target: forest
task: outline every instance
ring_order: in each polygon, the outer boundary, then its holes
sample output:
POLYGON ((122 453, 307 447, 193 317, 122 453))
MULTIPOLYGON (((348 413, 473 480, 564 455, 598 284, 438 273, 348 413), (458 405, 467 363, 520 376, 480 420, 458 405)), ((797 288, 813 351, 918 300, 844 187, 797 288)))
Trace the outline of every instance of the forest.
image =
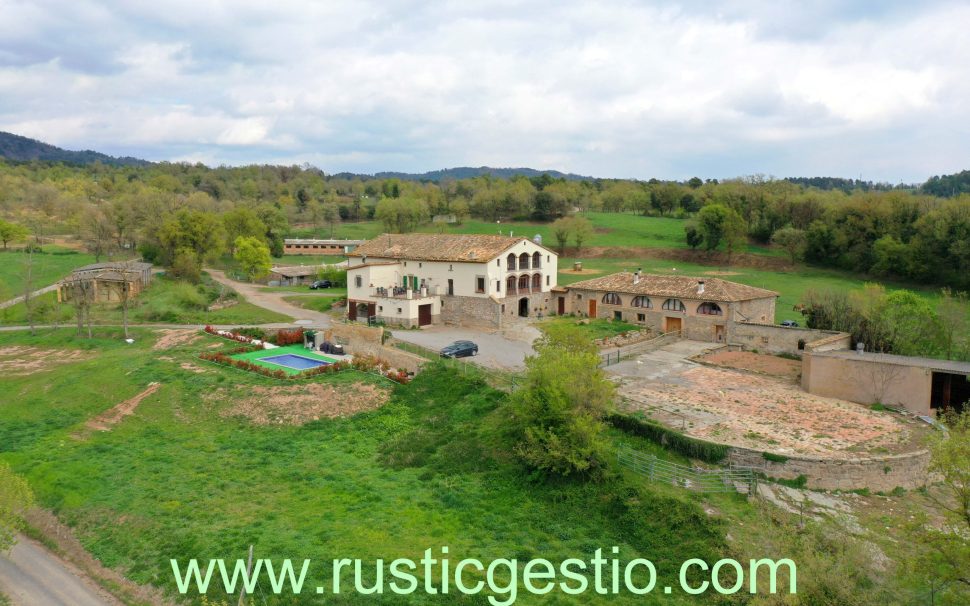
POLYGON ((599 179, 571 180, 549 176, 498 178, 490 175, 434 182, 329 175, 311 166, 254 166, 210 168, 200 164, 162 163, 145 166, 69 165, 40 162, 0 162, 0 217, 6 223, 25 227, 37 236, 77 233, 95 255, 110 249, 138 249, 147 259, 171 265, 181 253, 184 261, 199 265, 208 257, 232 252, 238 237, 262 238, 276 256, 282 254, 282 237, 297 227, 332 228, 341 223, 377 219, 390 231, 410 231, 439 215, 495 221, 522 220, 546 222, 592 210, 684 219, 684 242, 703 250, 734 250, 745 242, 778 247, 794 261, 886 278, 950 287, 956 290, 970 290, 970 193, 946 196, 928 195, 929 184, 913 189, 823 188, 804 183, 754 176, 719 181, 694 178, 684 182, 599 179))

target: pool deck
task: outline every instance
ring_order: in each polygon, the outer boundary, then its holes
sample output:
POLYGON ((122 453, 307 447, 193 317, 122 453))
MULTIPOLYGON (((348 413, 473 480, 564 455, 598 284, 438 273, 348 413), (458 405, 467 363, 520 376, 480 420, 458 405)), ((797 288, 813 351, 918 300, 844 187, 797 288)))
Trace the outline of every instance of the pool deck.
POLYGON ((264 358, 290 354, 304 357, 323 362, 332 363, 343 360, 349 360, 352 356, 345 355, 341 356, 337 355, 321 354, 297 344, 232 355, 231 358, 238 360, 244 360, 272 370, 281 370, 290 375, 298 375, 306 369, 297 369, 263 361, 264 358))

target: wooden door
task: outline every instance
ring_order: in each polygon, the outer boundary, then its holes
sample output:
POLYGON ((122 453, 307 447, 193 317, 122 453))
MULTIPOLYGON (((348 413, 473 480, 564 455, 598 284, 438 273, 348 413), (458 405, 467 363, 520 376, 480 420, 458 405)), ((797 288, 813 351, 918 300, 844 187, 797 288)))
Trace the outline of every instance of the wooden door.
POLYGON ((558 315, 564 315, 565 313, 565 298, 561 296, 559 297, 558 298, 558 306, 557 310, 558 315))
POLYGON ((376 315, 376 303, 368 303, 368 317, 375 317, 376 315))
POLYGON ((725 341, 725 325, 715 325, 715 341, 720 343, 725 341))
POLYGON ((354 321, 357 319, 357 303, 353 301, 348 301, 348 316, 349 320, 354 321))
POLYGON ((597 310, 597 300, 592 298, 588 300, 588 314, 590 318, 595 318, 597 310))
POLYGON ((418 314, 418 326, 424 326, 432 324, 432 304, 423 304, 419 305, 418 314))
POLYGON ((680 332, 682 329, 682 319, 678 317, 665 317, 665 328, 664 332, 673 332, 675 331, 680 332))

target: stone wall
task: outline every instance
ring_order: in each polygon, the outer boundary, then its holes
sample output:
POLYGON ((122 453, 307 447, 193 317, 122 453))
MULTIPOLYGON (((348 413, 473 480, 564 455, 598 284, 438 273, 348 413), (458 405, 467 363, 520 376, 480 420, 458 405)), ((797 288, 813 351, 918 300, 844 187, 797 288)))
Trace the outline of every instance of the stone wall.
POLYGON ((386 361, 394 367, 416 373, 427 360, 419 356, 393 347, 389 347, 382 344, 384 327, 373 327, 352 323, 347 324, 335 324, 324 331, 324 340, 339 343, 344 345, 348 354, 373 355, 386 361))
POLYGON ((903 407, 914 414, 931 416, 932 371, 927 368, 889 363, 863 354, 857 358, 817 355, 808 352, 802 358, 802 388, 811 393, 866 404, 878 403, 903 407))
POLYGON ((910 490, 924 486, 928 481, 928 469, 930 454, 926 449, 904 454, 850 459, 831 459, 800 456, 790 456, 786 462, 775 462, 766 460, 762 452, 738 447, 730 447, 726 462, 736 465, 753 468, 769 477, 783 479, 795 479, 803 475, 807 478, 807 488, 824 490, 845 490, 868 489, 874 492, 889 492, 898 487, 910 490))
POLYGON ((616 335, 611 337, 595 340, 595 344, 601 348, 619 348, 644 342, 654 338, 658 336, 656 332, 649 328, 645 328, 640 330, 628 332, 621 335, 616 335))
POLYGON ((746 349, 773 354, 784 353, 800 355, 806 350, 811 351, 815 342, 819 342, 819 347, 823 347, 820 341, 825 341, 824 347, 828 349, 849 349, 851 336, 847 333, 795 327, 787 327, 766 323, 738 322, 733 325, 730 336, 730 343, 742 346, 746 349))
POLYGON ((484 324, 498 328, 501 324, 500 304, 489 297, 442 296, 440 318, 443 323, 457 325, 472 323, 484 324))

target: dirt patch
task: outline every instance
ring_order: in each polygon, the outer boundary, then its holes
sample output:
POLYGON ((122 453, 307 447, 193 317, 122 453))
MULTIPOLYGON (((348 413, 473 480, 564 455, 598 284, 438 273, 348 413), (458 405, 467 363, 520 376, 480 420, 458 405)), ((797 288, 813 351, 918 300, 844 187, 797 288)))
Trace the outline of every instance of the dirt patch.
POLYGON ((866 454, 892 454, 912 451, 920 447, 926 431, 915 422, 891 413, 872 411, 861 405, 807 393, 792 384, 790 380, 704 366, 686 366, 682 372, 672 373, 660 380, 636 380, 627 382, 621 389, 629 409, 641 410, 668 425, 691 435, 720 443, 786 454, 818 455, 833 458, 853 458, 866 454))
POLYGON ((602 270, 596 269, 588 269, 576 270, 571 268, 569 269, 560 269, 559 273, 574 275, 590 275, 590 276, 602 273, 602 270))
POLYGON ((78 577, 90 579, 97 585, 106 606, 119 606, 123 603, 139 603, 154 606, 167 606, 174 603, 165 598, 159 589, 141 586, 126 578, 119 572, 106 567, 86 550, 76 537, 72 529, 59 521, 57 517, 45 509, 33 508, 25 517, 30 527, 42 536, 45 542, 72 570, 78 577), (104 590, 105 586, 111 586, 113 595, 104 590), (116 598, 123 598, 123 602, 116 598))
POLYGON ((203 337, 198 331, 187 329, 161 329, 157 331, 161 335, 153 346, 153 350, 162 350, 184 345, 188 345, 193 343, 203 337))
POLYGON ((702 273, 706 275, 715 276, 731 276, 740 275, 740 272, 728 271, 707 271, 702 273))
POLYGON ((743 351, 719 351, 696 358, 698 361, 722 367, 756 372, 778 377, 786 378, 794 381, 801 376, 801 361, 787 359, 776 356, 743 351))
MULTIPOLYGON (((351 416, 360 412, 377 409, 387 401, 389 394, 388 390, 371 384, 359 383, 348 385, 335 385, 320 383, 309 383, 301 385, 269 387, 257 386, 248 389, 248 393, 240 394, 238 390, 228 395, 234 402, 220 413, 222 417, 243 416, 260 425, 300 425, 323 418, 334 418, 351 416)), ((223 389, 212 396, 221 399, 227 395, 223 389)))
POLYGON ((180 364, 180 368, 184 370, 199 374, 207 372, 207 370, 188 362, 184 362, 180 364))
POLYGON ((91 357, 94 353, 80 350, 45 349, 27 346, 0 347, 0 375, 13 376, 25 376, 52 369, 63 364, 79 361, 91 357))
POLYGON ((154 393, 161 387, 161 383, 153 382, 144 390, 126 401, 122 402, 87 422, 86 427, 91 430, 102 431, 107 431, 119 422, 126 416, 131 415, 140 403, 144 399, 154 393))

